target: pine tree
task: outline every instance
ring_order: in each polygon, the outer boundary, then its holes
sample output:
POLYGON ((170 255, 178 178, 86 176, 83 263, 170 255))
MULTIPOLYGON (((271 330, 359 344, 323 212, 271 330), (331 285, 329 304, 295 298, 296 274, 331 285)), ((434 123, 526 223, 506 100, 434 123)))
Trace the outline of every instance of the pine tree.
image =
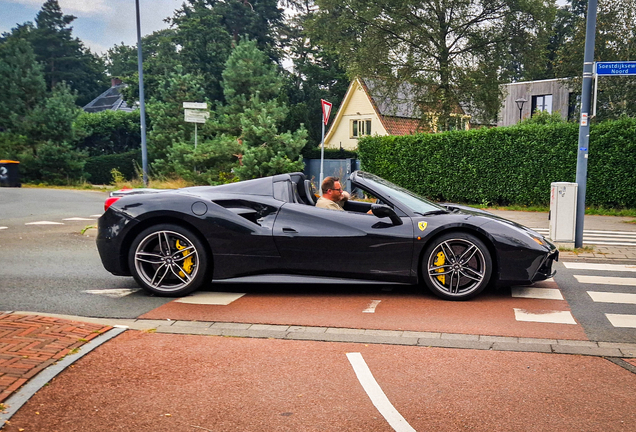
POLYGON ((303 126, 295 132, 279 133, 278 127, 284 120, 288 112, 287 106, 278 102, 275 98, 282 86, 282 81, 275 64, 271 62, 263 52, 258 49, 256 43, 243 38, 228 59, 223 75, 223 87, 227 105, 224 109, 226 123, 237 137, 237 141, 242 145, 238 155, 240 164, 234 171, 241 180, 246 179, 302 170, 303 164, 300 153, 306 142, 307 132, 303 126))

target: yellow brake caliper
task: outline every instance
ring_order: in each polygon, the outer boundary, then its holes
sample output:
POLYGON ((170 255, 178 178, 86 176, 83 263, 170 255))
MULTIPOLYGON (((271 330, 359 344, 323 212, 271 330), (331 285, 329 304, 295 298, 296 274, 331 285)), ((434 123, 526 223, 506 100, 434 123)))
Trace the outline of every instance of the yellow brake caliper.
MULTIPOLYGON (((191 255, 184 260, 183 264, 183 268, 189 275, 192 271, 193 263, 191 255)), ((182 250, 186 248, 186 246, 182 245, 179 240, 176 240, 176 248, 180 250, 182 250)), ((185 277, 185 275, 182 270, 178 273, 181 277, 185 277)), ((185 252, 182 252, 184 257, 188 256, 188 251, 183 251, 185 252)))
MULTIPOLYGON (((439 252, 436 256, 436 260, 434 261, 434 265, 436 266, 440 266, 444 265, 445 261, 445 256, 443 252, 439 252)), ((443 284, 445 284, 445 275, 441 275, 436 277, 443 284)), ((444 272, 442 268, 440 268, 435 271, 439 273, 440 273, 444 272)))

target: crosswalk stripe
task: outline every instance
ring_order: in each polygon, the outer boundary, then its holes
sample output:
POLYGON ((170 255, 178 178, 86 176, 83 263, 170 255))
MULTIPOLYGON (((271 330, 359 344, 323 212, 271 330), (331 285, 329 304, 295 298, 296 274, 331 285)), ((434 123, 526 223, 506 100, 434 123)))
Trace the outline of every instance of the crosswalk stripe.
POLYGON ((620 314, 605 314, 610 322, 614 327, 625 328, 636 328, 636 315, 620 314))
POLYGON ((570 311, 547 311, 533 312, 518 308, 514 308, 515 318, 517 321, 530 322, 545 323, 568 324, 577 324, 570 311))
MULTIPOLYGON (((583 235, 583 244, 622 246, 636 246, 636 232, 632 231, 611 231, 589 230, 584 230, 583 235)), ((533 228, 533 230, 545 236, 549 236, 549 229, 541 228, 533 228)))
POLYGON ((623 286, 636 286, 636 278, 615 277, 597 276, 577 275, 573 275, 579 283, 590 284, 620 285, 623 286))
POLYGON ((628 293, 603 292, 591 291, 586 291, 590 296, 594 302, 610 303, 631 304, 636 304, 636 294, 628 293))
POLYGON ((562 263, 567 269, 584 270, 613 271, 627 271, 636 272, 636 265, 607 264, 590 263, 580 262, 564 262, 562 263))
POLYGON ((517 298, 549 299, 556 300, 564 300, 564 299, 559 289, 544 288, 526 287, 512 287, 511 289, 512 297, 517 298))
POLYGON ((173 302, 189 304, 210 305, 228 305, 245 295, 245 293, 210 292, 196 292, 188 296, 177 299, 173 302))
POLYGON ((139 288, 133 288, 131 289, 113 289, 91 290, 85 290, 82 292, 90 294, 99 295, 112 298, 121 298, 139 291, 139 288))

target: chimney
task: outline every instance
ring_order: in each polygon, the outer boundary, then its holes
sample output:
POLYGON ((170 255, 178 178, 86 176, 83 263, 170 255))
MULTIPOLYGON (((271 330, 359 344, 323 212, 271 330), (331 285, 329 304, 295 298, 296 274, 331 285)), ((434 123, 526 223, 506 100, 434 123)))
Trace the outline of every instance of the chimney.
POLYGON ((122 84, 122 81, 118 78, 111 78, 111 87, 114 87, 122 84))

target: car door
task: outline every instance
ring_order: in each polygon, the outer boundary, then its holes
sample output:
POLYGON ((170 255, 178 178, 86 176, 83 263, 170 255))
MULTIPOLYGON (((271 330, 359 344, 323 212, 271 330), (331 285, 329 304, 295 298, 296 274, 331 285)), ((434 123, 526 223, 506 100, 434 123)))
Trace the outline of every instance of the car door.
POLYGON ((340 277, 362 278, 402 282, 407 282, 411 276, 411 267, 413 255, 413 226, 410 217, 402 217, 403 224, 395 225, 387 218, 380 218, 364 213, 328 210, 302 204, 286 203, 280 209, 274 223, 273 233, 276 245, 282 258, 283 269, 300 274, 340 277))

